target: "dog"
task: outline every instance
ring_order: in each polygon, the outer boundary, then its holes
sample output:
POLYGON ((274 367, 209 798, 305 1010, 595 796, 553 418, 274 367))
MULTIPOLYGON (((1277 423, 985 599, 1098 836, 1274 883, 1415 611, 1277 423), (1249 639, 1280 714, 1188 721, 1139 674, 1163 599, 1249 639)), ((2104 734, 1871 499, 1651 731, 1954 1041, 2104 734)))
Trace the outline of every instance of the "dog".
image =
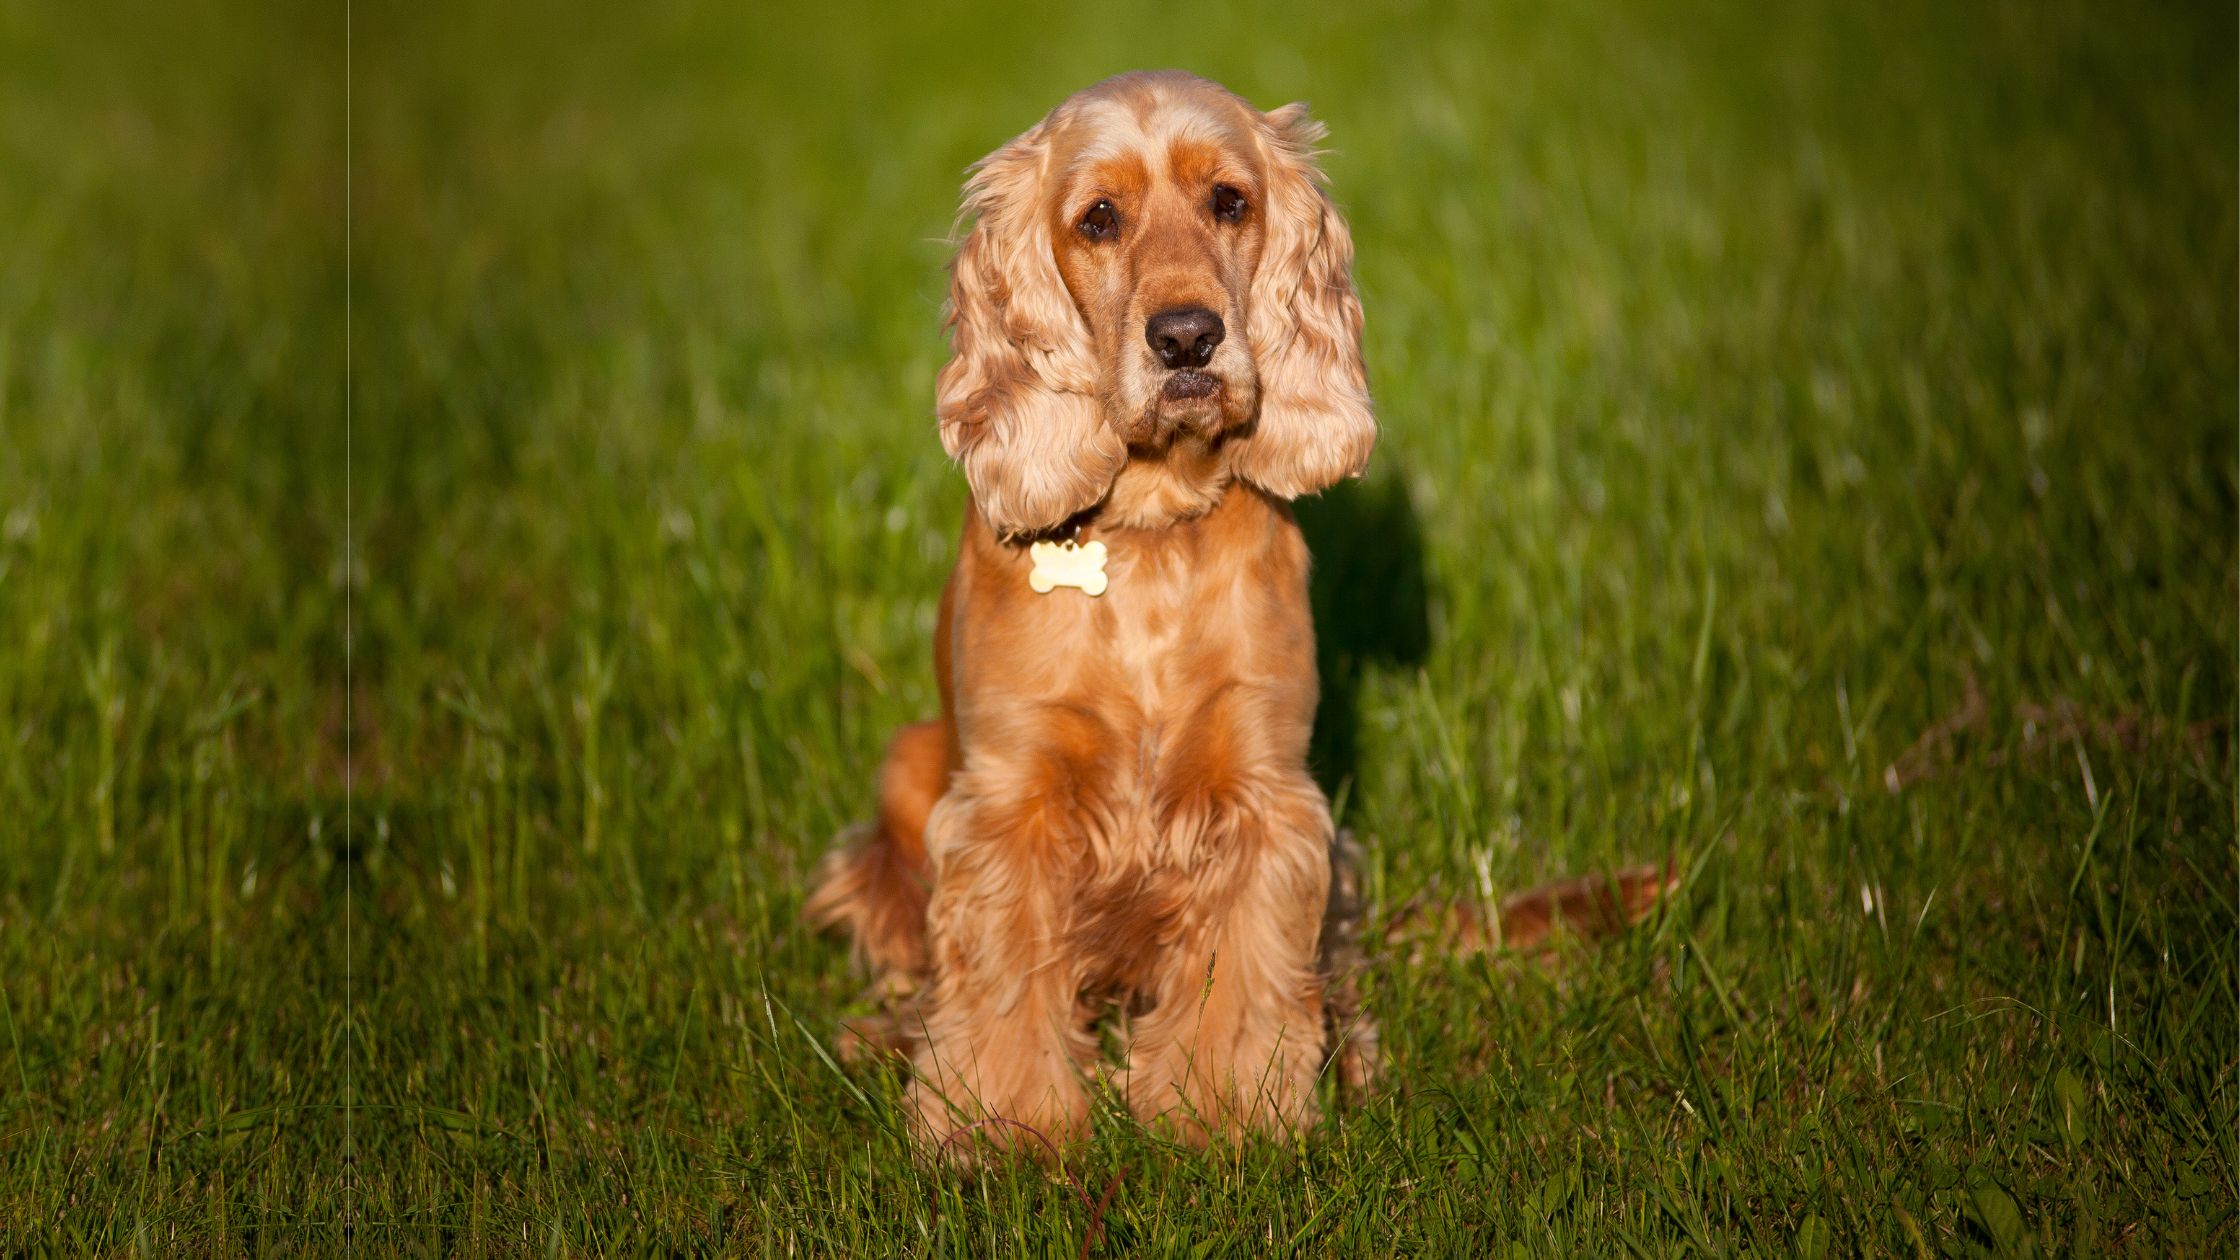
POLYGON ((942 595, 934 653, 943 713, 896 734, 880 771, 877 821, 852 831, 818 869, 805 916, 846 933, 898 1011, 894 1046, 911 1056, 910 1125, 929 1150, 950 1150, 967 1131, 1003 1147, 1023 1129, 1056 1146, 1086 1134, 1102 1015, 1119 1012, 1111 1088, 1140 1119, 1191 1142, 1292 1131, 1313 1121, 1326 1032, 1319 940, 1330 897, 1333 818, 1306 760, 1318 693, 1306 547, 1288 503, 1361 473, 1379 434, 1362 362, 1362 310, 1351 280, 1352 240, 1315 160, 1324 129, 1297 103, 1265 113, 1208 80, 1181 72, 1128 73, 1089 87, 971 168, 946 307, 952 354, 937 376, 938 435, 971 490, 955 566, 942 595))

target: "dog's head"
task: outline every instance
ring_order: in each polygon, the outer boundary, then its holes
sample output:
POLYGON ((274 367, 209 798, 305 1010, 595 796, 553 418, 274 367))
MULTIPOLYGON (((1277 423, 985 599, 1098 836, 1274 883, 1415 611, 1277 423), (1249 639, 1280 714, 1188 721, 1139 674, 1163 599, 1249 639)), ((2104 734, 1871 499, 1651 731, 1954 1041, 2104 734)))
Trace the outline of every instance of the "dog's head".
POLYGON ((953 263, 949 315, 953 353, 938 377, 937 408, 944 447, 961 463, 983 516, 1005 535, 1045 530, 1102 501, 1129 458, 1159 458, 1179 440, 1219 452, 1230 473, 1285 499, 1316 491, 1361 470, 1376 436, 1360 354, 1361 310, 1350 283, 1351 239, 1324 191, 1312 149, 1324 130, 1297 104, 1264 114, 1213 83, 1181 72, 1121 75, 1073 96, 1041 123, 977 164, 966 186, 963 213, 973 224, 953 263))

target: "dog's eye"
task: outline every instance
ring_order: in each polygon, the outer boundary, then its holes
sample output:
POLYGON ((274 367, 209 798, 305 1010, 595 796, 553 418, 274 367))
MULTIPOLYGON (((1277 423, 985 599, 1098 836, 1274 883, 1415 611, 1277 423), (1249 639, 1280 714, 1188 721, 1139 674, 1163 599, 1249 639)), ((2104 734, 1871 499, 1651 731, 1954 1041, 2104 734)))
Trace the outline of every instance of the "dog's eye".
POLYGON ((1242 192, 1231 186, 1224 184, 1215 186, 1211 200, 1211 207, 1216 219, 1232 223, 1241 221, 1249 206, 1242 192))
POLYGON ((1109 200, 1100 199, 1090 207, 1078 224, 1078 230, 1085 236, 1093 240, 1105 240, 1115 235, 1119 227, 1118 215, 1109 200))

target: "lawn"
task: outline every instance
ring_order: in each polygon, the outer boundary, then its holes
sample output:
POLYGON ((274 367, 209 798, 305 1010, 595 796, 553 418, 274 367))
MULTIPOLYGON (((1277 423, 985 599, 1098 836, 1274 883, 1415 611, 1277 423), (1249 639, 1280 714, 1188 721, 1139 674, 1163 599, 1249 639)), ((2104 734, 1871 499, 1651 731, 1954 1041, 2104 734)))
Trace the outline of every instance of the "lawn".
POLYGON ((635 5, 66 6, 0 0, 0 1252, 169 1255, 1030 1254, 2233 1254, 2240 1137, 2235 722, 2240 373, 2235 18, 2229 7, 2041 3, 1438 5, 876 7, 635 5), (1170 64, 1209 73, 1266 107, 1305 97, 1332 129, 1328 169, 1354 227, 1383 438, 1367 478, 1300 508, 1316 552, 1325 700, 1314 767, 1365 848, 1372 929, 1427 895, 1472 897, 1667 857, 1686 875, 1666 909, 1618 941, 1541 958, 1457 956, 1408 931, 1371 959, 1390 1082, 1291 1142, 1197 1154, 1109 1114, 1062 1167, 958 1176, 910 1159, 889 1074, 836 1064, 831 1037, 857 991, 842 947, 798 926, 805 873, 837 829, 866 813, 884 735, 936 706, 928 640, 964 497, 930 420, 947 239, 962 169, 1074 89, 1119 69, 1170 64))

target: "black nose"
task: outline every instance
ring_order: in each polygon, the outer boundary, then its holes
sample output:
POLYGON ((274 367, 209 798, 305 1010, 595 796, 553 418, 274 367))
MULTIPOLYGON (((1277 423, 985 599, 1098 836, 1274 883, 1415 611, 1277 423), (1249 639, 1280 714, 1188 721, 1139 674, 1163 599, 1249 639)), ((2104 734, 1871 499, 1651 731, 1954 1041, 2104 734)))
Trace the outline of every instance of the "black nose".
POLYGON ((1150 318, 1145 327, 1145 339, 1167 369, 1197 368, 1205 366, 1226 334, 1222 319, 1205 308, 1185 308, 1160 313, 1150 318))

